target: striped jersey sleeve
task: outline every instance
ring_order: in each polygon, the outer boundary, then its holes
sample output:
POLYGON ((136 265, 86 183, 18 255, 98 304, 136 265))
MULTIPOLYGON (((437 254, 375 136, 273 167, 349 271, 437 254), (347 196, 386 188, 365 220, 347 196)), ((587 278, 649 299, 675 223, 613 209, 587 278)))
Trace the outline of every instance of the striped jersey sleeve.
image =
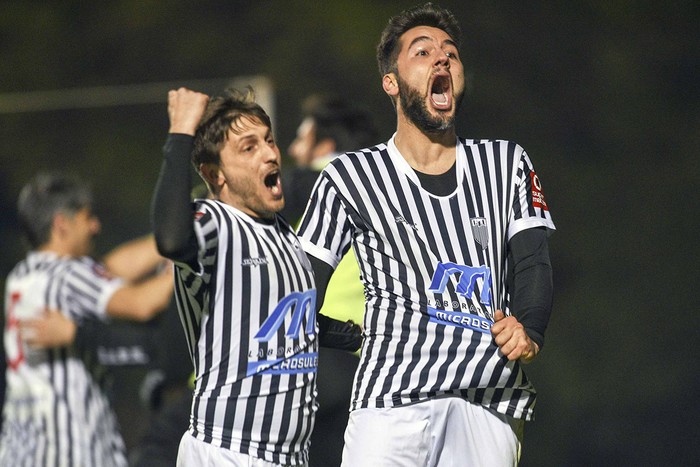
POLYGON ((195 369, 196 383, 189 431, 194 436, 208 443, 272 462, 295 465, 308 461, 308 441, 313 426, 317 359, 314 282, 310 263, 291 227, 280 217, 270 224, 261 223, 230 206, 217 201, 203 200, 196 205, 195 229, 199 245, 198 265, 194 268, 184 264, 176 264, 176 298, 195 369))
POLYGON ((72 346, 43 350, 26 346, 19 337, 19 322, 24 319, 35 317, 47 307, 56 308, 76 321, 87 315, 104 316, 107 302, 122 282, 107 275, 102 265, 89 258, 72 259, 59 257, 50 253, 33 252, 13 269, 6 282, 5 319, 5 350, 7 358, 6 383, 6 395, 3 411, 4 421, 0 438, 0 465, 37 465, 48 466, 85 465, 126 466, 125 447, 118 429, 117 421, 101 384, 105 372, 96 364, 86 363, 72 346))
POLYGON ((418 178, 391 140, 386 144, 337 157, 323 172, 316 184, 298 233, 306 252, 334 266, 351 245, 359 262, 366 293, 363 348, 351 407, 388 407, 423 400, 442 394, 457 394, 513 417, 531 419, 536 393, 517 362, 508 362, 491 339, 490 328, 496 308, 509 314, 506 241, 520 230, 536 227, 555 228, 532 164, 523 149, 513 142, 460 140, 457 145, 457 189, 449 196, 435 196, 421 188, 418 178))

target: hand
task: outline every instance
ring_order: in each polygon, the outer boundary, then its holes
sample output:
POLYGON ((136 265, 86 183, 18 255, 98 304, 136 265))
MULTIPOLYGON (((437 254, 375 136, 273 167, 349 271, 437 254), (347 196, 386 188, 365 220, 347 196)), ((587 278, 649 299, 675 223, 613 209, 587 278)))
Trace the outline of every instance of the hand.
POLYGON ((495 321, 491 328, 491 333, 495 342, 500 347, 501 351, 510 361, 519 360, 523 363, 529 363, 534 359, 539 351, 538 345, 530 339, 521 323, 513 316, 506 317, 502 310, 496 310, 495 315, 495 321))
POLYGON ((332 348, 354 352, 360 349, 362 342, 362 328, 358 325, 351 321, 344 322, 331 318, 319 313, 317 316, 317 321, 319 328, 319 345, 323 347, 332 348))
POLYGON ((49 348, 60 347, 72 344, 75 338, 77 326, 74 322, 59 311, 54 309, 46 309, 41 317, 23 320, 20 323, 20 334, 22 338, 29 346, 37 348, 49 348))
POLYGON ((170 120, 170 133, 179 133, 194 136, 197 128, 207 106, 209 99, 208 95, 183 88, 176 90, 170 90, 168 94, 168 113, 170 120))

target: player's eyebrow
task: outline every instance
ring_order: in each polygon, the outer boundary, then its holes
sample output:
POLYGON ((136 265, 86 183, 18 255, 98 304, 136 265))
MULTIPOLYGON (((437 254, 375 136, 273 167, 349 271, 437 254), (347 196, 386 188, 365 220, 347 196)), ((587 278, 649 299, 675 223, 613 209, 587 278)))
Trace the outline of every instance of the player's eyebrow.
MULTIPOLYGON (((425 36, 419 36, 413 39, 410 44, 409 44, 407 49, 411 49, 416 43, 424 41, 432 41, 432 39, 428 36, 423 35, 425 36)), ((457 46, 456 42, 451 39, 445 39, 442 43, 441 45, 451 45, 457 48, 457 46)))

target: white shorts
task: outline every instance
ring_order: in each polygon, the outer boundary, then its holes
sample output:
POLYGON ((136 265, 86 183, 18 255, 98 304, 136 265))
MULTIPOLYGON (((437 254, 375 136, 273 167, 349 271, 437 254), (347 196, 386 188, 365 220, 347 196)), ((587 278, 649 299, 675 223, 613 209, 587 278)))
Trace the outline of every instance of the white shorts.
POLYGON ((515 467, 519 461, 523 427, 524 423, 458 397, 444 397, 399 407, 377 409, 373 408, 359 409, 351 412, 345 435, 345 445, 342 458, 342 467, 471 467, 515 467))
POLYGON ((188 432, 186 432, 181 439, 179 446, 176 467, 216 467, 220 466, 239 467, 288 467, 288 466, 267 461, 247 455, 212 445, 197 439, 188 432))

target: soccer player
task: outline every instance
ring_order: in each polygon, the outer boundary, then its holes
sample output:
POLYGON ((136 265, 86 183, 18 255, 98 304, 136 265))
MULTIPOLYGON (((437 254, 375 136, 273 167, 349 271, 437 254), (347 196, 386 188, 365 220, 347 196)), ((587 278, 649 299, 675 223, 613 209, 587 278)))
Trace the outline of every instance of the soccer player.
POLYGON ((341 155, 331 161, 319 178, 297 234, 314 265, 319 297, 334 267, 352 245, 359 262, 367 296, 364 323, 364 339, 345 439, 342 465, 511 466, 518 463, 523 420, 532 419, 536 393, 520 365, 533 359, 542 347, 551 308, 552 286, 547 236, 554 225, 531 160, 522 147, 510 141, 457 138, 454 121, 465 88, 464 71, 460 58, 460 27, 451 12, 428 3, 405 11, 389 20, 377 49, 382 87, 397 109, 397 131, 386 144, 341 155))
MULTIPOLYGON (((318 346, 325 338, 317 333, 315 310, 316 291, 311 266, 291 227, 277 214, 284 204, 280 175, 280 152, 274 141, 269 117, 254 100, 251 89, 247 94, 233 91, 210 99, 207 95, 183 88, 168 92, 170 127, 164 151, 165 155, 153 200, 153 219, 157 245, 162 254, 175 262, 176 297, 195 369, 195 384, 189 428, 182 438, 178 455, 178 465, 307 465, 308 445, 314 419, 318 346), (214 198, 190 202, 190 158, 214 198)), ((357 329, 340 322, 338 328, 320 318, 319 326, 332 339, 343 339, 343 331, 357 329)), ((359 346, 359 336, 347 333, 352 348, 359 346)))
POLYGON ((118 318, 145 321, 164 309, 172 297, 173 286, 170 268, 154 273, 163 260, 157 253, 152 236, 134 240, 116 249, 101 263, 89 257, 100 223, 92 212, 92 195, 86 183, 59 173, 41 173, 22 189, 18 202, 19 220, 31 248, 26 258, 13 268, 6 281, 5 310, 6 396, 3 408, 4 423, 0 437, 0 465, 85 466, 123 466, 127 464, 124 446, 113 411, 102 385, 105 381, 104 369, 93 360, 88 360, 77 345, 59 345, 75 338, 75 327, 61 327, 70 330, 68 334, 54 333, 55 342, 36 345, 48 330, 30 324, 48 313, 48 323, 58 323, 53 317, 59 309, 73 322, 96 319, 118 318))

